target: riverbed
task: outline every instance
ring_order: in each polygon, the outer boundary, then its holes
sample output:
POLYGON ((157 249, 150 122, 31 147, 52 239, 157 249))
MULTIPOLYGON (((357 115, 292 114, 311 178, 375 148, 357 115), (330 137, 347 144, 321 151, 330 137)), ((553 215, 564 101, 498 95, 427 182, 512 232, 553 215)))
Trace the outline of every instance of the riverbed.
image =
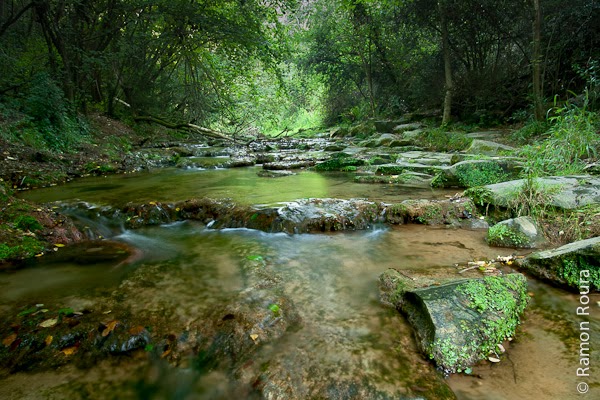
MULTIPOLYGON (((119 232, 111 239, 131 245, 138 252, 134 260, 126 263, 119 261, 85 265, 67 262, 37 264, 0 275, 0 309, 3 315, 15 313, 27 304, 59 304, 64 307, 97 309, 109 304, 117 309, 103 310, 118 314, 120 306, 137 319, 172 324, 162 330, 180 332, 206 314, 225 305, 248 287, 240 264, 249 259, 262 259, 276 275, 284 294, 291 299, 302 321, 277 340, 258 346, 248 362, 233 369, 195 369, 193 362, 179 361, 175 367, 148 351, 138 351, 130 356, 104 360, 82 369, 70 364, 51 371, 20 372, 1 376, 0 398, 164 398, 201 399, 261 398, 265 385, 279 385, 290 398, 359 398, 362 389, 354 387, 360 381, 377 398, 436 398, 425 381, 439 379, 450 387, 458 399, 578 399, 576 370, 580 365, 580 317, 575 312, 581 297, 529 278, 531 302, 513 340, 505 344, 507 354, 500 363, 481 362, 469 375, 457 374, 445 379, 425 357, 418 353, 410 327, 401 314, 378 303, 377 277, 387 269, 433 271, 451 266, 458 270, 469 261, 491 259, 513 253, 512 249, 490 248, 485 241, 485 231, 420 225, 374 226, 366 231, 292 235, 241 229, 213 230, 198 222, 188 221, 119 232)), ((408 199, 442 199, 453 193, 429 188, 392 185, 367 185, 355 183, 349 173, 320 174, 308 171, 284 178, 258 178, 256 167, 221 170, 189 170, 167 169, 153 172, 81 179, 62 186, 26 192, 21 196, 36 202, 51 202, 59 208, 76 200, 99 206, 122 206, 128 202, 177 201, 197 197, 229 198, 249 204, 268 204, 310 197, 359 198, 393 203, 408 199)), ((591 296, 590 340, 592 372, 600 360, 594 349, 600 348, 600 295, 591 296)), ((589 377, 592 393, 598 390, 599 380, 589 377)))

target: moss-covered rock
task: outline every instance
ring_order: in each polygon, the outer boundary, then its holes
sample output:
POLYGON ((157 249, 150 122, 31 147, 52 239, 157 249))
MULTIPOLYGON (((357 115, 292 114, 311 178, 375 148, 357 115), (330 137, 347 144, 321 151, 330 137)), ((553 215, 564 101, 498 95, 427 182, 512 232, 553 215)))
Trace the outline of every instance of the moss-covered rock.
POLYGON ((43 254, 47 251, 54 250, 56 245, 63 245, 80 241, 84 239, 84 235, 78 230, 70 219, 50 208, 45 206, 38 206, 21 199, 14 197, 12 191, 0 184, 0 198, 4 199, 3 206, 0 210, 0 263, 19 261, 43 254))
POLYGON ((431 184, 435 187, 457 187, 468 188, 493 184, 513 179, 520 173, 520 165, 517 161, 510 159, 499 159, 497 160, 468 160, 457 163, 447 168, 442 169, 431 184))
POLYGON ((460 225, 461 221, 472 218, 477 216, 476 208, 472 201, 466 197, 453 200, 406 200, 400 203, 388 206, 386 210, 386 221, 393 224, 410 223, 417 223, 429 225, 460 225))
POLYGON ((521 267, 525 270, 542 279, 547 280, 557 285, 573 291, 580 291, 582 287, 586 287, 590 290, 600 291, 600 237, 595 237, 590 239, 574 242, 555 249, 537 252, 532 254, 524 259, 521 263, 521 267))
POLYGON ((366 164, 364 160, 346 156, 344 153, 337 153, 335 157, 323 162, 319 163, 314 166, 314 170, 323 172, 328 171, 340 171, 348 167, 352 166, 356 167, 361 166, 366 164))
POLYGON ((511 274, 503 276, 492 276, 479 279, 462 279, 433 286, 425 286, 395 270, 390 269, 380 276, 380 291, 384 303, 392 305, 406 315, 416 333, 418 345, 423 353, 431 359, 446 373, 462 372, 495 352, 498 344, 515 334, 521 315, 528 303, 527 280, 522 274, 511 274))
POLYGON ((517 248, 536 248, 547 244, 547 241, 537 224, 531 217, 525 216, 518 218, 502 221, 490 228, 486 239, 491 246, 517 248))

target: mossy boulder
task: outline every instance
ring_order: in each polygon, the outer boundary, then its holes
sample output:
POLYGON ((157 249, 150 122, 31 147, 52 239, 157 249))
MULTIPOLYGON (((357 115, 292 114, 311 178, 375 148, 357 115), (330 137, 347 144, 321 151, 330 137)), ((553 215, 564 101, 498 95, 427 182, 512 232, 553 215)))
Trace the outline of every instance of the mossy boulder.
POLYGON ((534 253, 525 258, 520 264, 521 268, 540 278, 551 282, 558 286, 575 291, 580 291, 583 286, 595 291, 600 291, 600 237, 596 237, 571 243, 555 249, 547 250, 534 253))
POLYGON ((326 161, 319 163, 314 166, 314 170, 322 172, 331 171, 340 171, 346 168, 351 166, 356 167, 361 166, 365 164, 364 160, 346 156, 346 153, 337 153, 334 157, 326 161))
POLYGON ((382 274, 379 279, 380 291, 383 303, 392 305, 406 316, 415 331, 418 345, 423 354, 433 360, 446 374, 465 371, 476 363, 487 358, 492 354, 496 357, 497 345, 514 335, 522 314, 528 303, 527 280, 522 274, 510 274, 502 276, 491 276, 479 279, 461 279, 432 286, 421 286, 418 281, 410 278, 396 270, 390 269, 382 274))
POLYGON ((411 223, 417 223, 429 225, 447 225, 460 226, 462 221, 476 217, 476 208, 473 202, 467 198, 460 198, 452 200, 406 200, 396 204, 389 205, 386 209, 385 213, 386 222, 394 224, 411 223))
POLYGON ((466 160, 455 164, 441 170, 432 183, 434 187, 442 187, 446 188, 453 187, 468 188, 493 184, 510 180, 518 176, 520 169, 520 163, 513 159, 496 159, 492 160, 466 160))
POLYGON ((531 217, 525 216, 502 221, 493 226, 488 230, 487 241, 490 246, 516 248, 537 248, 547 244, 547 241, 537 224, 531 217))

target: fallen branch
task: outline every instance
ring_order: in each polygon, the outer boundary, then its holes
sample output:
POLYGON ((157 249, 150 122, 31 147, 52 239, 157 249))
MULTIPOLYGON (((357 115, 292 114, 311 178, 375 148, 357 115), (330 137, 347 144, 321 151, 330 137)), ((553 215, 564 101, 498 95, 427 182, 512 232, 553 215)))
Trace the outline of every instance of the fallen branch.
POLYGON ((189 123, 174 123, 157 118, 153 116, 137 116, 133 118, 137 122, 150 122, 155 123, 170 129, 185 129, 196 132, 209 137, 223 139, 229 141, 235 142, 235 139, 221 132, 189 123))

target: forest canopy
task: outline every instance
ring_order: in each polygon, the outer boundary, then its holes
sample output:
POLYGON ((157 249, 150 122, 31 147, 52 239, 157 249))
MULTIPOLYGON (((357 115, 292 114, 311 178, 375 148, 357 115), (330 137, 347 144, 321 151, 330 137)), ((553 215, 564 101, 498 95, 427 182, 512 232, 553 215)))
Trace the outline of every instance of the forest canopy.
POLYGON ((85 127, 80 120, 86 113, 97 112, 125 120, 151 116, 176 123, 190 123, 230 132, 268 133, 356 121, 374 117, 393 117, 417 110, 439 116, 444 122, 459 121, 489 125, 546 118, 549 109, 558 102, 577 102, 591 109, 598 106, 600 87, 600 3, 587 0, 574 0, 567 4, 554 0, 194 0, 8 0, 0 3, 0 108, 3 135, 21 135, 29 129, 44 133, 49 147, 68 147, 68 133, 75 135, 85 127))

